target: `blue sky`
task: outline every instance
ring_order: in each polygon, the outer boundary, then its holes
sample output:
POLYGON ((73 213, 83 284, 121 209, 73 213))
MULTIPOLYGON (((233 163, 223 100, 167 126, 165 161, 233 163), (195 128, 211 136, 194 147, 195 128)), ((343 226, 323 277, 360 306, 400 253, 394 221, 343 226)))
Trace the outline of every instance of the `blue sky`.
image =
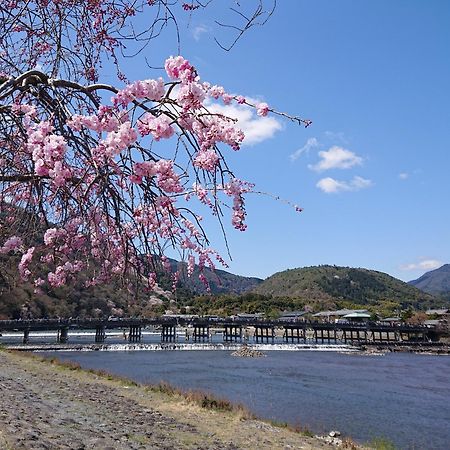
MULTIPOLYGON (((229 32, 219 28, 213 22, 215 8, 184 15, 180 10, 181 53, 196 66, 203 80, 223 85, 228 91, 265 101, 276 109, 311 119, 314 123, 307 129, 279 119, 263 122, 251 120, 242 124, 251 140, 238 154, 229 153, 229 159, 238 176, 256 183, 258 189, 280 196, 304 207, 304 213, 297 214, 287 205, 264 196, 250 196, 247 206, 249 228, 244 234, 229 228, 228 239, 233 259, 229 271, 244 275, 264 277, 285 269, 321 264, 332 264, 380 270, 404 280, 414 279, 428 270, 450 262, 449 154, 450 146, 450 2, 444 0, 424 1, 406 0, 366 2, 323 0, 280 0, 274 15, 264 27, 250 29, 230 52, 224 52, 213 42, 213 35, 225 42, 230 39, 229 32)), ((145 55, 155 66, 178 50, 172 34, 166 33, 145 55)), ((134 61, 127 68, 131 78, 147 78, 157 74, 134 61)), ((218 228, 211 222, 210 235, 215 248, 224 252, 224 246, 218 228)), ((216 4, 234 4, 227 0, 216 4)))

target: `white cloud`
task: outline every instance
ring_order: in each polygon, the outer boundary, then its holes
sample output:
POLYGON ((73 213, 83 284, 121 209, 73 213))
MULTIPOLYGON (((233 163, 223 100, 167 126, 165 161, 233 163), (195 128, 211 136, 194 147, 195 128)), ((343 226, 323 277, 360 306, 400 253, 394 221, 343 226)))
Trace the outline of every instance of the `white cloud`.
POLYGON ((195 27, 194 27, 192 31, 192 35, 194 39, 194 40, 198 42, 200 39, 202 34, 207 33, 211 30, 206 26, 204 25, 200 25, 195 27))
POLYGON ((409 174, 404 172, 402 173, 401 173, 398 175, 399 179, 404 180, 406 180, 409 176, 409 174))
POLYGON ((237 119, 237 126, 246 134, 242 145, 253 145, 261 142, 274 136, 276 132, 282 129, 282 124, 273 117, 263 117, 257 116, 254 109, 244 105, 225 105, 214 103, 212 103, 207 106, 210 112, 222 114, 231 118, 237 119))
POLYGON ((300 157, 303 153, 307 153, 313 148, 317 147, 319 144, 316 138, 313 137, 308 139, 305 145, 297 150, 289 156, 292 162, 293 161, 294 161, 300 157))
POLYGON ((444 264, 441 261, 433 259, 422 259, 422 260, 416 263, 411 263, 400 266, 400 269, 405 271, 418 270, 432 270, 440 267, 444 264))
POLYGON ((348 169, 356 165, 361 165, 363 160, 362 158, 358 156, 354 153, 342 147, 336 146, 332 146, 329 150, 325 151, 321 151, 318 153, 321 160, 317 164, 313 165, 307 165, 311 169, 319 172, 331 169, 348 169))
POLYGON ((359 176, 354 176, 352 180, 348 182, 336 180, 330 177, 322 178, 316 185, 319 189, 326 193, 335 193, 353 191, 358 191, 372 186, 373 184, 372 180, 365 179, 359 176))

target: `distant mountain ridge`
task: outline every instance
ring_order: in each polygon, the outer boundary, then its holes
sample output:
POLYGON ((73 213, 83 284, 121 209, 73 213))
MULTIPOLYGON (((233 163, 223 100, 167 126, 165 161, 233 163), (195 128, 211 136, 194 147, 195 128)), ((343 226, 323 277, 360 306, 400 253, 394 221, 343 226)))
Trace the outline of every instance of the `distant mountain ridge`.
MULTIPOLYGON (((252 290, 262 283, 262 279, 255 277, 248 277, 234 274, 225 270, 217 269, 213 270, 207 267, 203 270, 203 274, 208 282, 211 294, 242 294, 252 290)), ((180 281, 183 287, 189 289, 195 294, 203 294, 208 292, 207 286, 199 279, 200 270, 196 265, 192 277, 187 277, 186 270, 186 263, 170 259, 172 270, 181 270, 181 277, 180 281)))
POLYGON ((373 270, 366 269, 325 265, 291 269, 272 275, 254 289, 253 292, 265 295, 305 298, 312 302, 318 302, 324 306, 332 306, 339 302, 346 301, 353 304, 364 305, 375 305, 384 302, 397 303, 401 308, 412 307, 416 309, 423 309, 435 304, 436 300, 433 296, 387 274, 373 270))
POLYGON ((407 282, 411 285, 421 290, 430 294, 450 294, 450 264, 445 264, 442 266, 434 270, 428 272, 423 275, 417 279, 407 282))
MULTIPOLYGON (((120 314, 129 315, 145 315, 164 312, 170 305, 175 298, 182 301, 194 296, 207 293, 207 288, 199 278, 200 271, 197 265, 190 279, 186 274, 186 263, 170 259, 173 271, 181 270, 181 277, 176 293, 172 293, 172 278, 162 270, 159 274, 159 288, 152 293, 141 291, 136 297, 119 284, 113 281, 89 288, 85 288, 86 274, 80 274, 80 279, 69 285, 58 288, 48 288, 40 294, 34 293, 34 286, 19 279, 16 270, 18 259, 14 263, 9 255, 0 255, 0 319, 17 318, 23 316, 25 309, 33 318, 46 317, 70 317, 84 316, 93 317, 99 314, 106 316, 120 314)), ((239 295, 251 290, 264 280, 258 278, 236 275, 223 270, 212 270, 206 267, 203 272, 209 284, 211 294, 225 294, 239 295)))

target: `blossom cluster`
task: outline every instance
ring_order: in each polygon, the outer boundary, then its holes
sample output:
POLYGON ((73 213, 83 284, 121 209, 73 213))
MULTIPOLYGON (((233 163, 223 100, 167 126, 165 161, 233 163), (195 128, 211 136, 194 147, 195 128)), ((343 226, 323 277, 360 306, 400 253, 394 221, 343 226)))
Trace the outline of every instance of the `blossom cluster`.
POLYGON ((15 236, 10 236, 5 242, 1 248, 0 246, 0 252, 1 254, 5 254, 19 249, 23 244, 22 238, 15 236))
POLYGON ((34 173, 39 176, 50 177, 57 186, 62 186, 67 179, 71 177, 71 172, 67 167, 64 161, 66 150, 66 142, 63 136, 52 133, 53 127, 49 121, 43 121, 28 128, 28 140, 27 147, 32 157, 34 164, 34 173))
MULTIPOLYGON (((25 249, 22 240, 16 236, 9 237, 0 249, 0 253, 22 251, 19 267, 20 276, 27 279, 38 270, 38 262, 49 268, 46 274, 35 278, 34 282, 37 289, 47 285, 57 287, 69 283, 81 271, 90 267, 89 285, 100 283, 115 275, 128 277, 133 271, 144 276, 148 289, 153 289, 157 280, 153 258, 169 241, 187 254, 187 274, 192 277, 196 264, 200 270, 200 279, 207 282, 202 270, 206 267, 214 268, 216 262, 226 265, 221 256, 208 247, 205 233, 201 227, 202 217, 186 208, 187 202, 194 196, 216 216, 221 214, 220 204, 231 198, 231 223, 237 229, 244 232, 246 215, 244 197, 254 186, 234 177, 223 161, 223 152, 218 146, 222 144, 238 151, 245 137, 233 118, 207 112, 208 102, 220 100, 226 103, 249 104, 243 96, 228 94, 223 87, 202 82, 194 66, 180 55, 166 59, 165 69, 170 82, 165 83, 163 78, 135 81, 116 91, 110 103, 75 111, 63 124, 35 107, 31 97, 16 97, 12 111, 22 123, 26 132, 25 153, 21 152, 15 169, 23 171, 29 163, 41 187, 35 192, 17 183, 14 201, 40 205, 51 213, 41 246, 25 249), (157 151, 158 142, 174 138, 174 156, 164 157, 170 146, 165 144, 157 151), (186 148, 184 163, 179 154, 179 148, 186 148)), ((253 105, 259 115, 266 115, 270 110, 266 104, 253 105)), ((168 271, 173 270, 167 259, 161 258, 157 261, 168 271)), ((171 280, 176 284, 179 274, 174 273, 171 280)))

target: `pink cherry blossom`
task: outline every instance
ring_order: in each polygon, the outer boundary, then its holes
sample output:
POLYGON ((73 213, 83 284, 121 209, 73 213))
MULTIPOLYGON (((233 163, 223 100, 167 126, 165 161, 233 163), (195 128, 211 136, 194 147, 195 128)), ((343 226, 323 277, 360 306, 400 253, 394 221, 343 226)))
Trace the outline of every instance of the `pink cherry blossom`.
POLYGON ((183 106, 184 111, 190 110, 190 109, 194 110, 202 108, 204 101, 206 97, 206 93, 200 83, 193 82, 191 83, 183 84, 178 93, 177 99, 179 103, 183 106))
POLYGON ((219 157, 214 150, 208 150, 204 151, 200 151, 194 159, 194 164, 195 166, 207 171, 214 172, 219 161, 219 157))
POLYGON ((20 275, 21 276, 23 280, 27 281, 30 275, 31 275, 31 271, 29 270, 29 266, 32 260, 35 247, 30 247, 22 257, 20 262, 19 263, 18 267, 20 275))
POLYGON ((256 105, 257 115, 259 116, 266 117, 269 111, 269 107, 267 103, 261 102, 263 103, 259 103, 256 105))
POLYGON ((139 133, 143 136, 150 134, 152 134, 153 138, 157 141, 163 138, 166 139, 170 138, 174 134, 174 130, 171 124, 172 120, 166 115, 161 115, 156 117, 149 113, 146 113, 138 122, 138 127, 139 133))
POLYGON ((22 238, 16 236, 12 236, 6 240, 2 247, 0 247, 0 253, 4 254, 16 250, 23 245, 23 243, 22 238))
POLYGON ((175 57, 170 57, 166 60, 165 65, 165 69, 170 79, 178 79, 184 82, 191 82, 196 80, 197 75, 195 70, 193 66, 189 62, 189 61, 180 56, 175 57))

